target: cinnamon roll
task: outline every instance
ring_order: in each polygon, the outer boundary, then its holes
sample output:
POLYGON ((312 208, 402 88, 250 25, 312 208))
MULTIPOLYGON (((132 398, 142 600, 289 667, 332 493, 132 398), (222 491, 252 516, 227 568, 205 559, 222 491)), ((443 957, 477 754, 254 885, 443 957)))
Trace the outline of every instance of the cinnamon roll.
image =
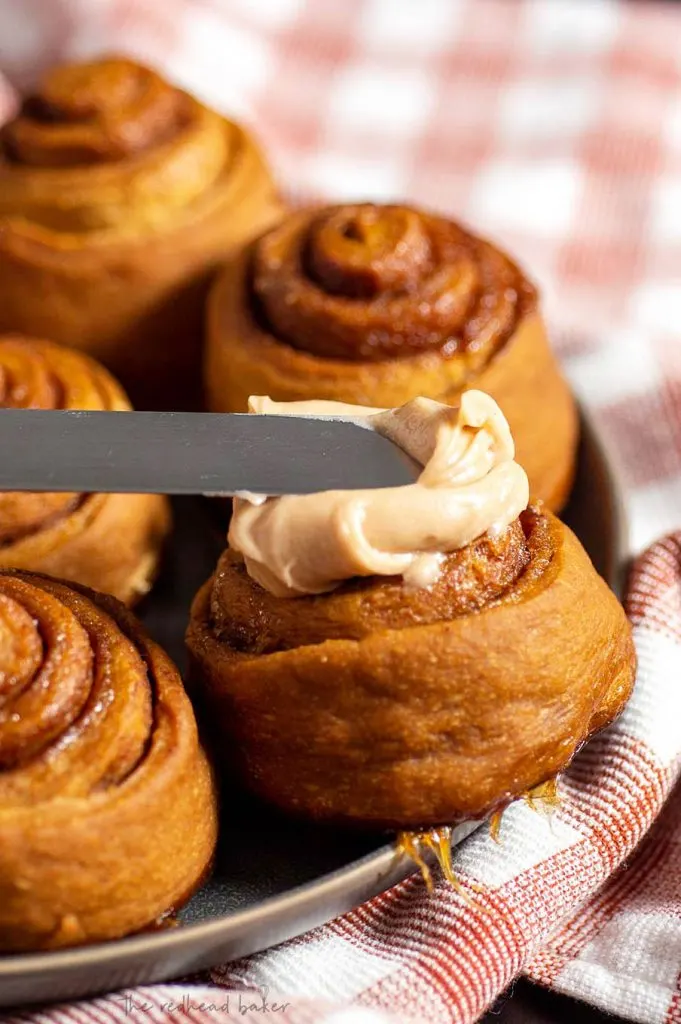
MULTIPOLYGON (((415 485, 391 490, 336 492, 235 503, 228 548, 194 602, 187 638, 196 693, 211 719, 226 766, 260 796, 289 813, 363 827, 417 829, 485 816, 557 775, 591 734, 609 722, 622 708, 633 686, 635 659, 630 628, 623 610, 570 530, 540 505, 528 505, 527 474, 515 460, 511 434, 497 404, 485 393, 464 392, 459 410, 420 399, 393 411, 357 410, 425 466, 415 485)), ((333 403, 280 405, 256 398, 252 411, 329 414, 349 410, 333 403)))
POLYGON ((573 475, 577 430, 576 405, 551 351, 538 304, 537 291, 518 266, 499 249, 446 218, 404 206, 365 204, 303 209, 232 254, 212 289, 208 307, 205 383, 208 405, 215 411, 245 411, 249 394, 266 394, 281 402, 317 398, 376 407, 397 407, 421 395, 455 406, 464 390, 476 387, 492 395, 499 403, 514 432, 519 460, 529 475, 533 495, 557 511, 566 501, 573 475))
POLYGON ((193 713, 176 668, 125 608, 112 598, 38 574, 0 569, 0 833, 0 952, 14 952, 61 947, 116 938, 147 927, 187 899, 209 868, 216 841, 217 822, 215 789, 209 766, 198 739, 193 713))
POLYGON ((120 378, 138 407, 187 407, 198 401, 204 297, 212 267, 232 247, 259 232, 279 215, 279 201, 259 149, 248 132, 217 114, 149 69, 125 59, 113 57, 80 64, 67 64, 53 69, 0 133, 0 328, 46 337, 78 348, 100 360, 120 378))
MULTIPOLYGON (((162 545, 171 525, 167 497, 147 494, 85 494, 5 492, 0 493, 0 566, 45 572, 111 593, 125 603, 132 604, 150 589, 157 570, 162 545)), ((52 343, 15 336, 0 337, 0 408, 16 408, 121 411, 131 409, 125 393, 106 370, 88 357, 52 343)))

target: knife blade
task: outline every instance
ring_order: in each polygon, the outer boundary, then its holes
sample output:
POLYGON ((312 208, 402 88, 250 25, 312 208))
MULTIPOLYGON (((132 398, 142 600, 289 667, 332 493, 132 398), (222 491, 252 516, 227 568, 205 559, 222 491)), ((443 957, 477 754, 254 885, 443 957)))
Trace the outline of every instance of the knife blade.
POLYGON ((272 496, 340 489, 386 488, 412 483, 421 469, 405 452, 363 422, 345 418, 209 413, 72 411, 0 409, 0 491, 11 491, 203 494, 233 496, 243 492, 272 496))

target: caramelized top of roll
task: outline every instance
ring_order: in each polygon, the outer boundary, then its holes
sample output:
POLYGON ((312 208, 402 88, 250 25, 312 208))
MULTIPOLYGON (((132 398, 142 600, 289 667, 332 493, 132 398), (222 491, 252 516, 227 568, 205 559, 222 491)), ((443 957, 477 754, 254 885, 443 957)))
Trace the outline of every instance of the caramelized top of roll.
MULTIPOLYGON (((538 557, 543 545, 548 550, 547 523, 531 508, 497 537, 486 536, 446 557, 439 580, 429 589, 407 589, 400 577, 357 579, 345 583, 333 593, 282 600, 262 588, 247 574, 241 555, 229 549, 221 558, 212 588, 210 610, 213 631, 215 636, 243 654, 265 654, 336 639, 360 640, 382 630, 397 630, 449 621, 489 606, 502 599, 528 569, 531 557, 535 558, 534 575, 547 564, 538 557)), ((522 587, 513 592, 521 595, 522 587)))
POLYGON ((274 335, 294 347, 320 356, 349 360, 382 360, 432 350, 446 357, 471 348, 491 355, 514 331, 520 318, 536 306, 536 290, 512 261, 496 247, 471 234, 452 221, 408 206, 361 204, 305 210, 291 216, 255 243, 252 265, 252 290, 257 312, 274 335))
POLYGON ((55 68, 47 74, 37 91, 25 99, 16 118, 5 127, 2 136, 6 154, 16 162, 32 166, 61 167, 120 160, 148 149, 173 136, 191 117, 191 103, 186 95, 166 82, 153 71, 125 59, 111 58, 83 64, 66 64, 55 68))
POLYGON ((242 130, 151 70, 128 59, 109 57, 85 63, 64 64, 49 71, 35 92, 25 99, 16 117, 0 130, 0 217, 21 218, 24 227, 70 235, 87 232, 91 241, 94 233, 138 234, 158 228, 182 215, 190 216, 191 206, 233 171, 248 143, 242 130))

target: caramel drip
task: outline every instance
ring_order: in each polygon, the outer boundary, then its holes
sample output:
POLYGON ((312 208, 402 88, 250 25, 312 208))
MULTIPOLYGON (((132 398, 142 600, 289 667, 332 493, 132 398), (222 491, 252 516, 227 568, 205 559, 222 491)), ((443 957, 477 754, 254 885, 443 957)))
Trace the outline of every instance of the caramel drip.
MULTIPOLYGON (((525 793, 523 799, 530 809, 538 813, 551 813, 560 805, 560 798, 558 792, 558 778, 554 777, 540 784, 525 793)), ((500 832, 503 818, 507 805, 491 813, 489 820, 489 828, 490 836, 494 842, 501 844, 500 832)))
POLYGON ((13 570, 1 570, 0 575, 0 721, 0 807, 39 802, 56 797, 82 797, 118 784, 133 771, 144 756, 153 722, 153 684, 139 650, 105 608, 88 595, 49 578, 13 570))
MULTIPOLYGON (((396 847, 399 852, 411 859, 419 871, 429 893, 434 892, 434 881, 432 872, 427 858, 429 854, 434 856, 442 874, 456 892, 473 907, 486 913, 491 912, 490 908, 474 900, 455 875, 452 862, 452 826, 445 826, 422 831, 401 831, 397 833, 396 847)), ((539 811, 537 800, 550 812, 560 803, 557 789, 558 781, 555 777, 526 792, 524 799, 532 810, 539 811)), ((500 845, 500 829, 505 807, 492 813, 489 819, 489 830, 491 839, 500 845)), ((473 882, 468 882, 469 888, 477 894, 484 894, 484 888, 473 882)))
POLYGON ((451 827, 446 826, 440 828, 432 829, 424 833, 421 838, 422 845, 433 853, 443 875, 454 888, 460 891, 460 884, 454 875, 451 854, 452 832, 451 827))
POLYGON ((558 778, 556 777, 542 783, 526 793, 524 797, 525 801, 532 810, 550 813, 560 805, 560 797, 558 791, 558 778))
MULTIPOLYGON (((99 367, 80 355, 49 343, 10 336, 0 338, 0 408, 63 409, 114 409, 123 407, 107 386, 109 379, 99 367)), ((80 505, 84 497, 76 494, 62 493, 1 492, 0 497, 0 547, 4 547, 22 538, 53 525, 80 505)))
POLYGON ((505 254, 446 219, 404 206, 363 204, 333 207, 294 215, 259 240, 254 249, 252 283, 255 304, 272 332, 291 346, 321 356, 345 360, 382 360, 434 349, 447 357, 461 351, 483 349, 490 354, 511 335, 519 319, 535 301, 534 289, 505 254))
POLYGON ((411 859, 420 872, 429 894, 433 892, 434 888, 432 873, 428 864, 425 859, 421 850, 421 840, 425 833, 407 832, 406 831, 397 833, 396 844, 397 851, 411 859))
MULTIPOLYGON (((452 829, 451 825, 419 832, 411 831, 398 832, 396 842, 397 849, 412 860, 420 872, 428 891, 433 893, 434 885, 432 871, 426 858, 429 853, 433 855, 443 875, 460 896, 471 902, 471 898, 454 874, 451 855, 452 829)), ((532 810, 539 812, 538 803, 549 812, 559 806, 558 777, 548 780, 528 791, 523 798, 532 810)), ((490 836, 495 843, 500 843, 500 831, 505 807, 493 812, 489 819, 489 828, 490 836)), ((481 893, 485 891, 474 883, 468 883, 474 892, 481 893)), ((487 908, 476 903, 476 908, 487 911, 487 908)))
POLYGON ((500 844, 500 832, 504 810, 496 810, 490 817, 489 826, 490 836, 495 843, 500 844))
MULTIPOLYGON (((419 870, 429 893, 434 892, 434 882, 432 873, 426 857, 433 856, 443 876, 452 887, 465 901, 479 909, 486 911, 486 907, 479 905, 473 901, 469 893, 455 875, 452 862, 452 826, 442 826, 419 832, 409 831, 399 831, 396 838, 397 850, 411 859, 419 870)), ((484 889, 470 881, 469 886, 475 893, 482 893, 484 889)))
POLYGON ((45 167, 71 167, 79 165, 118 161, 144 151, 173 136, 182 125, 188 114, 186 97, 151 70, 124 59, 112 58, 83 64, 65 64, 50 71, 37 91, 25 99, 16 118, 4 127, 2 137, 6 154, 14 161, 27 165, 45 167))
POLYGON ((142 931, 149 932, 155 932, 172 930, 181 926, 181 922, 175 909, 172 908, 164 913, 147 927, 142 931))

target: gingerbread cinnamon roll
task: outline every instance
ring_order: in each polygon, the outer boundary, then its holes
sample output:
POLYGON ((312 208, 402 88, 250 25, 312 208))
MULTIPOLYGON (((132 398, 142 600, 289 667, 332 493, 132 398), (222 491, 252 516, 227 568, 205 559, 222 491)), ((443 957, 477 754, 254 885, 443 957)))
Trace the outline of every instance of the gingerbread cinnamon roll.
POLYGON ((63 65, 51 71, 0 134, 0 328, 46 337, 78 348, 99 359, 122 380, 138 408, 194 405, 198 397, 205 292, 212 268, 225 253, 269 225, 279 212, 279 202, 267 167, 251 135, 146 68, 124 58, 107 58, 88 63, 63 65))
MULTIPOLYGON (((194 602, 188 634, 197 698, 205 705, 227 764, 256 794, 288 812, 316 819, 373 828, 417 829, 485 816, 559 773, 586 739, 620 712, 633 686, 635 659, 630 628, 623 610, 570 530, 541 506, 527 504, 528 478, 516 460, 506 421, 490 397, 472 390, 463 394, 459 410, 420 399, 394 411, 370 413, 374 426, 401 444, 425 468, 415 484, 405 488, 284 497, 257 503, 237 499, 229 534, 230 546, 194 602)), ((253 411, 286 412, 288 406, 254 400, 253 411)), ((348 411, 321 402, 316 413, 348 411)), ((291 414, 314 410, 292 403, 291 414)))
MULTIPOLYGON (((130 605, 149 591, 157 571, 162 546, 170 527, 169 505, 165 496, 144 494, 85 494, 0 492, 0 566, 44 572, 108 592, 130 605)), ((122 411, 131 409, 125 393, 106 370, 88 357, 52 343, 15 336, 0 337, 0 408, 15 408, 122 411)))
POLYGON ((213 287, 209 301, 205 377, 208 405, 215 411, 245 411, 249 394, 266 394, 281 402, 317 398, 376 407, 397 407, 420 395, 456 406, 463 391, 474 387, 494 396, 514 431, 519 461, 528 472, 533 495, 557 511, 566 501, 573 475, 577 428, 576 406, 550 349, 535 287, 507 254, 448 219, 410 207, 365 204, 306 209, 292 214, 253 243, 234 252, 213 287))
POLYGON ((192 709, 174 664, 145 634, 132 615, 114 599, 40 575, 0 569, 0 829, 0 952, 14 952, 61 947, 120 937, 150 925, 186 900, 210 867, 217 833, 216 794, 207 759, 200 745, 192 709))

